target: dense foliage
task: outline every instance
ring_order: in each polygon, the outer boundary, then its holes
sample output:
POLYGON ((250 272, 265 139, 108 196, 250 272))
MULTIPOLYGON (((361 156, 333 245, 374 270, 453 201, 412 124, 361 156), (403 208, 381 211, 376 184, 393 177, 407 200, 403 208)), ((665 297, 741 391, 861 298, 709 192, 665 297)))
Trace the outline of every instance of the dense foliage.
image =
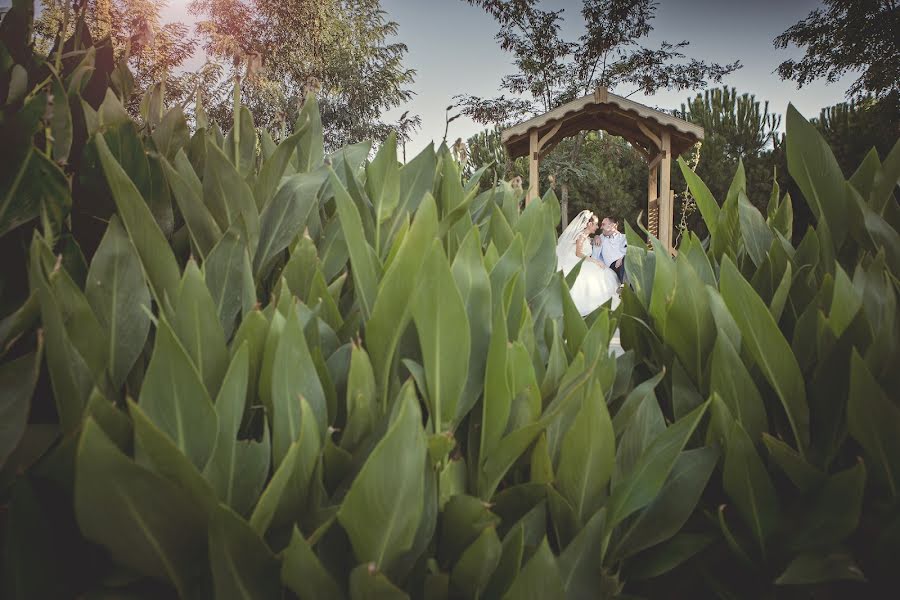
POLYGON ((560 207, 553 193, 522 208, 522 191, 504 182, 480 191, 481 171, 464 181, 448 150, 429 148, 401 167, 392 136, 370 161, 368 142, 327 153, 316 97, 307 98, 292 134, 276 145, 239 103, 226 135, 210 124, 201 106, 192 132, 179 105, 166 109, 158 87, 151 87, 140 122, 126 114, 121 71, 103 70, 92 48, 78 48, 74 65, 57 71, 13 36, 6 20, 0 26, 2 139, 18 139, 0 183, 0 235, 16 264, 3 272, 4 305, 0 322, 0 524, 3 597, 483 598, 746 597, 806 597, 836 592, 868 597, 899 581, 892 562, 900 549, 900 466, 898 386, 900 211, 892 193, 900 177, 900 144, 881 162, 873 152, 848 181, 813 125, 789 108, 786 148, 789 170, 817 223, 792 241, 794 200, 775 191, 764 215, 749 203, 741 166, 721 205, 690 169, 683 170, 711 236, 685 238, 676 259, 646 248, 632 230, 627 264, 634 283, 615 312, 604 306, 585 319, 576 312, 554 254, 560 207), (616 328, 627 352, 616 359, 608 350, 616 328))

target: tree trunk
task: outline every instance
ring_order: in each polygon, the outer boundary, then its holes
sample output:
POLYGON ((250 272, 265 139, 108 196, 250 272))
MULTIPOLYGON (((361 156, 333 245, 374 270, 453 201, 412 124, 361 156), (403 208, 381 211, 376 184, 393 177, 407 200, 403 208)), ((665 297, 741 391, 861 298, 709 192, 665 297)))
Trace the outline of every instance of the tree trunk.
POLYGON ((569 188, 567 183, 561 183, 561 198, 560 202, 561 210, 561 227, 563 231, 568 225, 568 202, 569 188))

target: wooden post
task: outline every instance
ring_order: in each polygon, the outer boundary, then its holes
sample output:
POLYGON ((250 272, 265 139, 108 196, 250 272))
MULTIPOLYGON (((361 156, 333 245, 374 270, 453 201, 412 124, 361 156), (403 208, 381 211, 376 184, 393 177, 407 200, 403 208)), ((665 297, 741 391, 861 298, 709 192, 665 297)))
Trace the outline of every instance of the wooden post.
POLYGON ((661 137, 662 144, 660 150, 665 153, 660 166, 660 179, 659 200, 660 204, 659 219, 659 239, 666 250, 671 253, 672 245, 673 200, 671 186, 671 133, 667 130, 663 130, 661 137))
POLYGON ((529 186, 525 201, 526 205, 532 200, 539 197, 539 183, 538 179, 539 167, 539 155, 538 132, 536 129, 530 132, 529 176, 529 186))
POLYGON ((649 167, 648 182, 647 226, 649 232, 658 237, 659 233, 659 219, 658 186, 659 164, 649 167))

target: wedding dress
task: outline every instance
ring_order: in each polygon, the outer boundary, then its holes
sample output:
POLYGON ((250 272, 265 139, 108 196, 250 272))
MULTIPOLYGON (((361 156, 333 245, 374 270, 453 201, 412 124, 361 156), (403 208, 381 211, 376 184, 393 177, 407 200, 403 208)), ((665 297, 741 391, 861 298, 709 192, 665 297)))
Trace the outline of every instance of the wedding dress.
MULTIPOLYGON (((589 314, 601 305, 612 298, 612 308, 616 307, 620 301, 617 292, 619 284, 616 274, 609 268, 596 263, 588 259, 584 259, 578 277, 569 291, 573 301, 581 316, 589 314)), ((582 253, 590 255, 590 242, 586 229, 590 220, 595 217, 592 212, 584 210, 575 217, 559 238, 557 248, 557 270, 561 270, 566 276, 583 259, 576 255, 576 245, 582 245, 582 253)))

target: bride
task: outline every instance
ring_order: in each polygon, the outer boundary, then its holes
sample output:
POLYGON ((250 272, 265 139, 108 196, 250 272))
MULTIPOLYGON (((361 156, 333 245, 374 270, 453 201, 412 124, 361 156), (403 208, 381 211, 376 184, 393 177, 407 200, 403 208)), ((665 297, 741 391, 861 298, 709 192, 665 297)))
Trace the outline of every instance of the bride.
POLYGON ((585 210, 578 214, 559 237, 557 248, 557 270, 562 270, 565 276, 583 259, 581 269, 574 284, 570 290, 571 297, 580 314, 584 316, 592 312, 601 305, 611 299, 613 309, 619 304, 617 290, 619 283, 616 274, 600 261, 591 256, 591 243, 590 238, 598 228, 598 219, 592 212, 585 210))

